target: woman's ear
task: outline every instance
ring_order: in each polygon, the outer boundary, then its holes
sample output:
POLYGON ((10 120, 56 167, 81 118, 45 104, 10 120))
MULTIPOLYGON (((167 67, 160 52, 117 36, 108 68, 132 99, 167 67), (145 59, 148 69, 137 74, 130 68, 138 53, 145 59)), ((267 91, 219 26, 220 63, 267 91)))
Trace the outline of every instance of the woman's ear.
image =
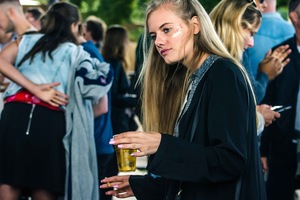
POLYGON ((290 12, 289 16, 291 21, 293 24, 296 23, 297 19, 298 21, 298 16, 296 12, 295 11, 291 11, 293 12, 290 12))
POLYGON ((193 16, 190 21, 193 29, 193 34, 195 35, 199 33, 201 29, 201 25, 198 17, 197 16, 193 16))

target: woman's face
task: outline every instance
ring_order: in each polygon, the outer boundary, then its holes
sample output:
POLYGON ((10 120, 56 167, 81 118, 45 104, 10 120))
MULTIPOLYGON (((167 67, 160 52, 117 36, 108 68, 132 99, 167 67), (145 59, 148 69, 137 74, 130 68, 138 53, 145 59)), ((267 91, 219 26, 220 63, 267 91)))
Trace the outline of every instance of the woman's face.
POLYGON ((254 46, 254 37, 255 33, 259 30, 258 29, 252 30, 250 28, 246 28, 244 29, 243 29, 245 37, 244 44, 244 50, 245 50, 254 46))
POLYGON ((71 30, 74 36, 77 37, 78 33, 79 23, 75 23, 75 22, 71 24, 71 30))
POLYGON ((179 62, 183 62, 183 64, 191 58, 193 53, 193 43, 192 30, 194 34, 199 33, 199 30, 195 30, 198 28, 190 28, 193 26, 188 26, 182 19, 169 9, 165 7, 169 5, 161 6, 149 14, 147 23, 149 30, 150 36, 154 42, 156 48, 159 53, 167 64, 173 64, 179 62))

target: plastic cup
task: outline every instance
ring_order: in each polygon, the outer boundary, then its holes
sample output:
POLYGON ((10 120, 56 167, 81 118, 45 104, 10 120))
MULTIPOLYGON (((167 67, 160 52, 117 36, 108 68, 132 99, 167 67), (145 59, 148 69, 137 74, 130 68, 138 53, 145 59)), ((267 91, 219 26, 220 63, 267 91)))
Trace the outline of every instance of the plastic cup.
POLYGON ((136 170, 136 157, 130 155, 133 153, 137 151, 138 150, 128 149, 121 149, 116 146, 115 147, 116 155, 117 159, 117 163, 119 172, 131 172, 136 170))

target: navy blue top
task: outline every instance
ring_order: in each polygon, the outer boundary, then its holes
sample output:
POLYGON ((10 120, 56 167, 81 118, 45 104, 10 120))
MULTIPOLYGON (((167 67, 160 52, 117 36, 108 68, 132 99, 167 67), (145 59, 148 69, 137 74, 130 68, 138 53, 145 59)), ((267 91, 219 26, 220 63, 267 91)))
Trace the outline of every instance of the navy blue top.
MULTIPOLYGON (((113 146, 109 144, 109 141, 112 137, 113 133, 111 119, 111 94, 110 90, 107 95, 108 95, 108 112, 104 114, 103 114, 98 117, 94 119, 94 134, 97 154, 109 154, 114 152, 114 150, 113 146)), ((88 41, 81 44, 83 46, 84 50, 88 52, 91 56, 91 57, 99 59, 99 61, 104 62, 104 60, 102 56, 97 48, 92 41, 88 41)), ((113 70, 111 66, 110 67, 110 71, 113 72, 113 70)), ((112 75, 113 77, 113 73, 109 73, 112 75)))

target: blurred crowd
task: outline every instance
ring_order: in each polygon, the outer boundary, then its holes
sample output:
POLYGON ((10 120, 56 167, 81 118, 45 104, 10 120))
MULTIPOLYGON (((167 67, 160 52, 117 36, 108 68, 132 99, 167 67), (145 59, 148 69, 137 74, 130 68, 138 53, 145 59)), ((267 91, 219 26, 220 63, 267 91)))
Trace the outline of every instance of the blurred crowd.
POLYGON ((36 200, 72 199, 111 200, 113 196, 121 197, 135 196, 139 199, 171 199, 183 191, 181 199, 218 199, 217 193, 230 194, 233 188, 238 193, 225 199, 247 199, 247 187, 259 189, 251 197, 259 199, 280 200, 293 200, 296 189, 300 188, 300 11, 300 0, 288 0, 288 22, 276 10, 276 0, 221 0, 210 13, 199 14, 202 7, 194 0, 183 0, 181 4, 174 0, 154 0, 149 4, 144 31, 137 41, 130 41, 128 28, 120 24, 107 24, 100 18, 92 15, 82 20, 78 7, 68 2, 53 3, 46 11, 39 7, 31 7, 24 9, 18 0, 0 0, 0 107, 1 111, 0 126, 0 200, 32 199, 36 200), (133 176, 119 177, 115 149, 116 145, 140 150, 137 156, 148 156, 148 176, 138 180, 133 176), (220 87, 210 80, 220 78, 215 68, 232 65, 240 67, 242 77, 224 70, 223 74, 227 78, 220 87), (202 155, 201 151, 214 156, 202 160, 192 159, 202 155), (163 194, 159 193, 155 186, 164 186, 163 194), (217 108, 211 108, 209 103, 197 106, 198 102, 209 102, 217 108), (178 157, 166 154, 179 151, 178 157), (223 100, 222 105, 218 105, 217 97, 223 100), (203 173, 190 177, 197 170, 203 173), (183 14, 179 10, 180 6, 187 11, 183 14), (229 170, 225 167, 228 163, 234 169, 229 170), (198 146, 217 150, 203 150, 198 146), (185 146, 175 146, 189 141, 185 146), (174 49, 178 51, 167 57, 174 49), (175 138, 179 144, 170 142, 175 138), (203 87, 200 93, 197 84, 203 87), (213 94, 217 87, 218 95, 213 94), (236 136, 245 133, 246 137, 236 136), (174 136, 168 138, 164 133, 174 136), (184 45, 176 49, 178 44, 184 45), (220 62, 219 56, 225 60, 220 62), (191 189, 198 190, 195 194, 191 189))

